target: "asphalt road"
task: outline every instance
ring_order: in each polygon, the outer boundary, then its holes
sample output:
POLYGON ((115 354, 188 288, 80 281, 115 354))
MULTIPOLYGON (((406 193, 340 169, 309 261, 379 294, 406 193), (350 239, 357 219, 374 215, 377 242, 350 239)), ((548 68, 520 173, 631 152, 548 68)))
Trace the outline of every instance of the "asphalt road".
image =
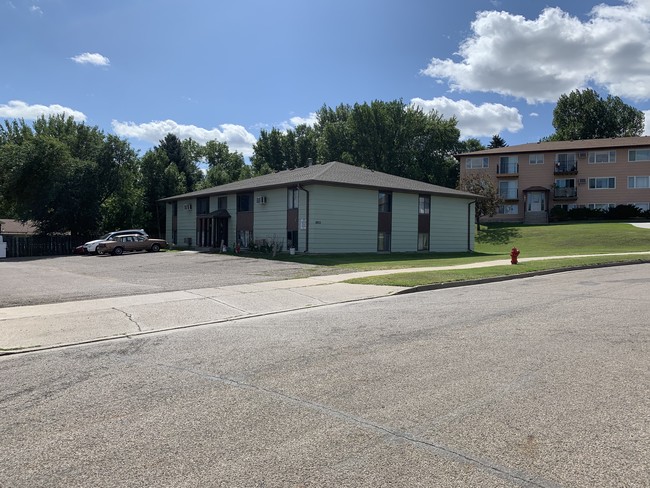
POLYGON ((157 253, 136 253, 119 256, 62 256, 42 258, 17 258, 0 260, 0 307, 19 306, 98 298, 233 285, 311 276, 330 273, 342 273, 340 269, 335 270, 324 267, 222 254, 186 252, 161 252, 157 253))
POLYGON ((0 487, 219 486, 272 487, 279 486, 532 487, 650 487, 650 307, 647 298, 650 281, 650 264, 558 274, 514 281, 397 296, 243 320, 112 342, 0 358, 0 487))

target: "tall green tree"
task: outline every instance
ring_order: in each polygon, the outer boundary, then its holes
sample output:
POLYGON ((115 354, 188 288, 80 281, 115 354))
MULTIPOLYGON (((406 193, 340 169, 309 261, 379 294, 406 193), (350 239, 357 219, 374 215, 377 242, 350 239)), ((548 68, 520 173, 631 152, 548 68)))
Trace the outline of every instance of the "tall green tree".
POLYGON ((247 178, 251 176, 251 172, 250 167, 246 165, 242 154, 235 151, 231 151, 226 143, 214 140, 207 142, 203 148, 203 153, 208 167, 205 178, 199 187, 202 188, 208 188, 247 178))
POLYGON ((198 161, 202 158, 202 150, 199 144, 191 139, 182 140, 176 135, 172 133, 168 133, 159 143, 159 148, 166 156, 168 164, 174 164, 183 178, 185 188, 183 192, 193 191, 202 179, 203 175, 198 165, 198 161))
POLYGON ((482 174, 468 174, 459 181, 458 188, 460 190, 469 192, 483 197, 475 203, 475 223, 480 226, 480 219, 485 216, 491 216, 495 215, 499 207, 503 202, 499 194, 498 189, 493 181, 488 175, 482 174))
POLYGON ((498 148, 507 147, 508 145, 504 139, 498 134, 495 134, 488 145, 488 149, 493 149, 498 148))
POLYGON ((609 95, 606 99, 602 99, 598 93, 591 89, 575 90, 568 94, 561 95, 553 112, 553 125, 556 131, 553 135, 549 136, 546 140, 575 140, 635 136, 642 135, 644 128, 644 113, 624 103, 620 98, 609 95))
POLYGON ((11 208, 14 215, 24 221, 33 221, 41 233, 57 233, 70 232, 74 235, 90 235, 102 230, 105 210, 104 204, 122 185, 121 178, 123 173, 120 168, 127 156, 133 161, 135 155, 126 142, 111 136, 107 138, 98 128, 75 122, 73 118, 62 115, 38 118, 30 128, 22 121, 6 122, 0 133, 0 191, 4 206, 11 208))
POLYGON ((296 129, 282 132, 277 129, 262 131, 253 152, 252 163, 254 174, 305 166, 310 159, 315 162, 338 161, 396 175, 451 187, 456 185, 458 177, 458 164, 453 155, 458 147, 460 133, 456 126, 456 119, 446 119, 435 112, 429 113, 405 104, 400 99, 391 102, 375 101, 369 104, 341 105, 335 108, 324 106, 317 112, 317 123, 313 128, 299 125, 296 129))
POLYGON ((159 199, 169 196, 186 193, 187 187, 186 175, 182 174, 174 163, 170 161, 165 150, 159 146, 147 151, 140 160, 140 180, 139 185, 142 191, 144 210, 143 223, 145 228, 149 233, 160 237, 165 235, 166 210, 164 204, 160 203, 159 199))

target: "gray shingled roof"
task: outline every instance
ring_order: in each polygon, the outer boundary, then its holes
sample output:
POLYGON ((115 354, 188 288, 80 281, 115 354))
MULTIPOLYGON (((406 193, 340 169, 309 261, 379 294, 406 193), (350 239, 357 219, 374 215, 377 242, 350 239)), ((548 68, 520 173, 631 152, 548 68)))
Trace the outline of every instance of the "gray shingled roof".
POLYGON ((291 186, 295 185, 322 184, 338 185, 351 187, 381 189, 395 191, 430 194, 453 197, 478 198, 473 194, 444 187, 362 168, 338 162, 330 162, 325 164, 320 164, 278 172, 188 193, 164 198, 159 201, 172 201, 182 199, 249 191, 291 186))
POLYGON ((639 137, 628 137, 597 139, 566 141, 557 141, 530 143, 493 149, 489 149, 467 153, 457 154, 456 158, 463 156, 507 154, 522 153, 537 153, 546 152, 591 150, 598 149, 620 148, 646 146, 650 147, 650 136, 641 136, 639 137))

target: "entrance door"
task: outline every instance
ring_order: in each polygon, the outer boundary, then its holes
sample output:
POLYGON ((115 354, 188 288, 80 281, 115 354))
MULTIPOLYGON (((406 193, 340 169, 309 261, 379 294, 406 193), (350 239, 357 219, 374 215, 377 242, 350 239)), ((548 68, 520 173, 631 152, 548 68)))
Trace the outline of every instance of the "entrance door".
POLYGON ((535 212, 545 211, 545 192, 528 192, 528 211, 535 212))
POLYGON ((221 246, 222 243, 228 246, 228 218, 216 218, 216 241, 213 246, 221 246))

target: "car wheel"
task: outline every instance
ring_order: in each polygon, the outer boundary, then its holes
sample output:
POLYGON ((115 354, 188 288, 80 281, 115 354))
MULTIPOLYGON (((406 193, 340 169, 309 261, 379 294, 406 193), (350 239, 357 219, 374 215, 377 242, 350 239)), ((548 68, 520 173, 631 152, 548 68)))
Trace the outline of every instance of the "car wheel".
POLYGON ((122 255, 124 251, 125 250, 121 247, 116 247, 112 252, 113 255, 122 255))
POLYGON ((158 244, 153 244, 151 247, 151 251, 153 252, 157 252, 160 251, 160 245, 158 244))

